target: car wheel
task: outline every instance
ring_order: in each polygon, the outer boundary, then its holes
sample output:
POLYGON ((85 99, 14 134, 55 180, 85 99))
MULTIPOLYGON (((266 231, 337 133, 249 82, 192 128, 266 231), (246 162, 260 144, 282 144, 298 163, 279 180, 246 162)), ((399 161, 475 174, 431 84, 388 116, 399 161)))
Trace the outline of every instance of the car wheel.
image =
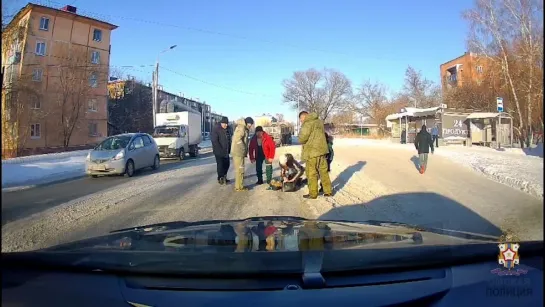
POLYGON ((157 170, 159 168, 160 164, 160 159, 158 155, 156 155, 154 159, 154 163, 152 167, 153 170, 157 170))
POLYGON ((135 169, 134 168, 134 162, 131 160, 129 160, 126 164, 125 170, 125 174, 129 177, 133 177, 135 169))
POLYGON ((185 157, 185 153, 183 148, 182 147, 179 151, 179 160, 182 161, 183 161, 185 157))

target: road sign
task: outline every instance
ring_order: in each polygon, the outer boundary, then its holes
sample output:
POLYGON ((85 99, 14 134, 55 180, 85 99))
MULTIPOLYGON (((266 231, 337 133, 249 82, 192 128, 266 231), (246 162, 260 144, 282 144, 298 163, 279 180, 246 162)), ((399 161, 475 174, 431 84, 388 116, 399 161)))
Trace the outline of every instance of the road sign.
POLYGON ((497 111, 499 112, 503 112, 503 98, 501 97, 497 97, 497 111))

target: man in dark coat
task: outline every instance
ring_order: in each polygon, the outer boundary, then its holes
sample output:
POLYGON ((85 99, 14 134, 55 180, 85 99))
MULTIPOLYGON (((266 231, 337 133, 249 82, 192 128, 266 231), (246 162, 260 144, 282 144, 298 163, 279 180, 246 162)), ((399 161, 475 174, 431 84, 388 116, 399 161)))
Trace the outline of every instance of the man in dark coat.
POLYGON ((434 149, 433 144, 433 140, 431 134, 427 130, 426 125, 422 125, 420 132, 416 135, 414 143, 419 155, 420 165, 420 172, 422 175, 425 171, 427 166, 428 155, 431 147, 431 152, 433 155, 434 149))
POLYGON ((217 165, 217 177, 218 183, 222 185, 227 183, 231 180, 227 180, 226 177, 230 164, 229 156, 231 147, 231 140, 227 117, 223 117, 220 122, 216 125, 212 131, 211 136, 211 140, 212 144, 213 152, 215 156, 217 165))

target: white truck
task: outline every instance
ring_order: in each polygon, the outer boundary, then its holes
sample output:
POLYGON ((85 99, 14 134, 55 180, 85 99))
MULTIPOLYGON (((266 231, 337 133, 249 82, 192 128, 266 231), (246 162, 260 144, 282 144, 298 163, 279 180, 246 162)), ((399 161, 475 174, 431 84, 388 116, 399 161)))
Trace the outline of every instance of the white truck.
POLYGON ((159 150, 160 157, 165 158, 176 158, 183 160, 188 153, 192 158, 198 156, 199 145, 202 139, 201 128, 201 114, 196 112, 182 111, 184 112, 160 113, 156 113, 156 125, 153 136, 159 150))

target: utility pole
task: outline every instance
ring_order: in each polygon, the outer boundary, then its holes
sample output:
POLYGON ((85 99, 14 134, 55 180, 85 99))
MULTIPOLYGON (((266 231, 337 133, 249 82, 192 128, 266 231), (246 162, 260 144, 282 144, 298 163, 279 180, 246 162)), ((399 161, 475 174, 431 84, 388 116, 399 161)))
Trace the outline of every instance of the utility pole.
POLYGON ((158 97, 159 75, 159 55, 163 53, 173 49, 178 45, 173 45, 168 48, 160 52, 157 56, 157 58, 154 72, 153 85, 153 91, 152 89, 153 95, 153 125, 155 129, 156 123, 156 117, 158 101, 158 97))
POLYGON ((298 95, 297 100, 297 116, 296 125, 297 135, 299 132, 299 104, 300 98, 298 95))

